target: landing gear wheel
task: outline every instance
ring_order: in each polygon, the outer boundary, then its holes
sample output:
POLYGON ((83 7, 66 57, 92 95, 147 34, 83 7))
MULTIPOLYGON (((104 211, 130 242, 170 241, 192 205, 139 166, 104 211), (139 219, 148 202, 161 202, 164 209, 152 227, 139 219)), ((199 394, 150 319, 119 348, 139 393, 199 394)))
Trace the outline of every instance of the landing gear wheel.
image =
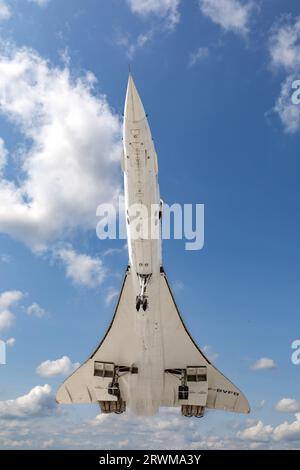
POLYGON ((136 301, 136 310, 139 311, 141 306, 142 306, 142 300, 138 297, 136 301))
POLYGON ((118 402, 114 402, 116 403, 116 410, 113 412, 116 414, 121 414, 125 412, 126 410, 126 402, 125 402, 121 399, 119 399, 118 402))
POLYGON ((100 401, 99 403, 101 410, 102 413, 107 414, 111 413, 120 414, 124 413, 126 410, 126 402, 124 402, 121 398, 117 401, 100 401))
POLYGON ((146 297, 143 301, 143 310, 146 311, 148 307, 148 301, 146 297))
POLYGON ((182 405, 181 410, 182 415, 186 417, 192 417, 201 418, 203 417, 205 412, 205 408, 204 406, 190 405, 182 405))
POLYGON ((110 409, 110 402, 108 401, 100 401, 99 403, 101 410, 102 413, 107 414, 111 412, 110 409))

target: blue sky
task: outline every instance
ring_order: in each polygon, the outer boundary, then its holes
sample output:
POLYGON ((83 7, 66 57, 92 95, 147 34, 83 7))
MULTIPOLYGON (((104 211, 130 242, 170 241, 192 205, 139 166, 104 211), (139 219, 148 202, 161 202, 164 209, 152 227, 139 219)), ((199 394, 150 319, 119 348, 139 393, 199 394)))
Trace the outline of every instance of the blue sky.
POLYGON ((300 444, 300 423, 299 366, 291 364, 291 342, 300 338, 299 261, 300 257, 299 182, 300 105, 291 104, 292 82, 300 77, 300 6, 296 0, 251 1, 233 0, 111 0, 0 0, 0 339, 7 341, 7 365, 0 367, 0 448, 144 448, 146 441, 149 448, 298 448, 300 444), (183 317, 195 340, 211 354, 217 366, 245 392, 253 409, 249 417, 209 412, 204 420, 184 422, 176 410, 163 410, 156 418, 142 419, 128 415, 120 417, 99 415, 97 407, 56 407, 52 400, 59 383, 79 363, 83 362, 101 339, 111 319, 127 261, 124 241, 99 241, 95 235, 97 204, 114 200, 122 193, 122 176, 119 162, 122 117, 129 63, 147 111, 158 155, 161 194, 166 203, 205 203, 205 249, 186 252, 183 241, 164 241, 164 264, 183 317))

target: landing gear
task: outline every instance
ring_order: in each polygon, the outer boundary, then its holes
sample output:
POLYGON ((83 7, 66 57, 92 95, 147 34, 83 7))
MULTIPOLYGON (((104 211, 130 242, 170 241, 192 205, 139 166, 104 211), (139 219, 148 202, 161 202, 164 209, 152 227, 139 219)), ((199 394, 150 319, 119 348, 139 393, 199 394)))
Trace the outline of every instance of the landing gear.
POLYGON ((120 388, 118 383, 116 382, 111 382, 108 387, 108 394, 113 396, 120 397, 120 388))
POLYGON ((189 387, 186 385, 180 385, 178 388, 178 400, 188 400, 189 394, 189 387))
POLYGON ((141 298, 138 296, 136 300, 136 310, 139 311, 142 304, 143 303, 141 298))
POLYGON ((146 311, 148 307, 148 299, 146 295, 146 290, 149 283, 150 277, 151 279, 151 274, 147 275, 138 275, 140 286, 140 294, 137 296, 136 301, 136 309, 138 312, 142 306, 144 312, 145 311, 146 311))
POLYGON ((120 414, 124 413, 126 410, 126 402, 124 402, 120 397, 118 401, 99 401, 100 409, 101 407, 101 412, 105 414, 113 413, 120 414))
POLYGON ((194 417, 201 418, 204 416, 205 408, 204 406, 192 405, 183 405, 182 404, 181 411, 182 416, 189 417, 194 417))
POLYGON ((148 307, 148 299, 146 297, 142 298, 139 295, 136 300, 136 310, 139 311, 141 307, 142 307, 144 311, 146 311, 148 307))

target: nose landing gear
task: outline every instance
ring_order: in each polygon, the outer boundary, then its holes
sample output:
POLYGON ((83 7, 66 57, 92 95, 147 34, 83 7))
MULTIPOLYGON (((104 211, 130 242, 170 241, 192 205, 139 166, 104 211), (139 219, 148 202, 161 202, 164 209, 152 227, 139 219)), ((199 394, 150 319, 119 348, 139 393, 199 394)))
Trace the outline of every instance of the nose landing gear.
POLYGON ((138 275, 140 286, 140 293, 136 298, 136 310, 139 311, 141 307, 145 312, 147 310, 148 306, 148 298, 146 295, 146 290, 149 283, 150 277, 151 279, 151 274, 149 275, 138 275))
POLYGON ((136 310, 139 311, 141 307, 145 311, 146 311, 148 307, 148 301, 147 297, 142 298, 141 296, 138 296, 136 300, 136 310))

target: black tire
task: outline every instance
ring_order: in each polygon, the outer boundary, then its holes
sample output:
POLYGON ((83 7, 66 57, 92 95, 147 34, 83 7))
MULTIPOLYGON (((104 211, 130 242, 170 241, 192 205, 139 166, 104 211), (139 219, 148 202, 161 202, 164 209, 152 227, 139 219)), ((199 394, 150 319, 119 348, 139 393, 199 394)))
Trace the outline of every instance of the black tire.
POLYGON ((113 412, 116 414, 121 414, 125 412, 126 410, 126 402, 125 402, 120 398, 116 403, 117 407, 116 405, 116 410, 113 412))
POLYGON ((126 410, 126 402, 125 402, 120 398, 116 401, 100 401, 99 403, 101 410, 102 413, 107 414, 111 413, 120 414, 124 413, 126 410))
POLYGON ((192 406, 190 405, 182 405, 181 409, 182 415, 189 418, 194 416, 192 406))

